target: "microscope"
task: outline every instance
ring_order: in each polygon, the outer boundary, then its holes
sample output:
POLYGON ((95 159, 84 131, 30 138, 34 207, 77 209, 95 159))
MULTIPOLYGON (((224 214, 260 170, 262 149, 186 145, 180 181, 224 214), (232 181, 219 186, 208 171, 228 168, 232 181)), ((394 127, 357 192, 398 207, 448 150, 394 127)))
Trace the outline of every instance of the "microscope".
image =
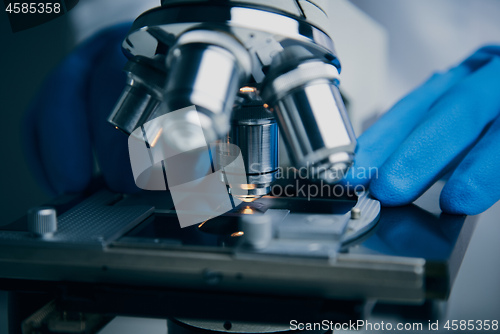
MULTIPOLYGON (((149 121, 169 112, 195 105, 197 117, 187 113, 175 120, 175 126, 164 125, 170 130, 159 127, 150 136, 152 142, 159 132, 169 144, 180 151, 194 150, 186 143, 197 143, 189 129, 200 125, 207 144, 221 140, 239 149, 245 165, 246 182, 238 188, 246 190, 245 201, 255 200, 270 193, 278 171, 278 126, 292 164, 296 169, 305 171, 311 179, 335 184, 343 177, 353 162, 356 140, 338 87, 340 64, 329 36, 303 15, 303 6, 316 6, 313 2, 289 1, 274 2, 254 1, 163 1, 162 6, 145 13, 138 18, 123 43, 123 49, 129 60, 125 68, 127 75, 127 85, 109 119, 111 124, 129 135, 149 121)), ((230 155, 227 149, 220 148, 216 156, 230 155)))
MULTIPOLYGON (((127 84, 108 120, 113 126, 129 135, 129 148, 140 147, 142 159, 131 161, 137 185, 146 190, 133 195, 117 194, 106 190, 56 198, 45 207, 30 210, 27 216, 0 229, 0 280, 7 289, 48 294, 50 301, 39 309, 32 310, 22 323, 26 333, 49 333, 73 326, 96 332, 115 315, 126 315, 167 318, 170 333, 270 333, 291 331, 290 320, 309 322, 326 320, 339 324, 365 319, 372 310, 418 316, 427 321, 435 316, 435 300, 446 300, 473 231, 475 217, 443 215, 435 205, 439 189, 432 188, 418 203, 401 208, 384 208, 366 192, 331 192, 353 164, 356 141, 339 88, 340 63, 330 37, 325 32, 327 2, 303 0, 162 0, 161 5, 137 17, 121 46, 128 59, 126 66, 127 84), (176 203, 172 182, 167 182, 170 164, 161 151, 167 148, 178 154, 197 152, 208 157, 209 174, 222 170, 216 181, 226 189, 233 206, 216 214, 191 201, 199 188, 188 189, 176 203), (282 139, 295 174, 285 175, 278 159, 282 139), (226 168, 236 161, 244 172, 234 183, 227 180, 234 175, 226 168), (200 223, 180 228, 181 213, 200 223), (432 247, 414 241, 432 240, 432 247), (322 190, 305 194, 304 189, 322 190)), ((205 199, 217 202, 217 196, 206 193, 205 199)), ((204 182, 199 174, 188 181, 204 182)))

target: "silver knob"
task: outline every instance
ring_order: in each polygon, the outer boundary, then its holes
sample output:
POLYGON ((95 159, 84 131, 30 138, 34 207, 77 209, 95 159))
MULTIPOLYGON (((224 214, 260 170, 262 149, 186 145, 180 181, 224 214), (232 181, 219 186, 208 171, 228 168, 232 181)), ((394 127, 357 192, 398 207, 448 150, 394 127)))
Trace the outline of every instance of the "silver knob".
POLYGON ((36 207, 28 210, 28 231, 36 236, 41 237, 48 238, 52 237, 57 230, 57 222, 56 209, 49 207, 36 207))

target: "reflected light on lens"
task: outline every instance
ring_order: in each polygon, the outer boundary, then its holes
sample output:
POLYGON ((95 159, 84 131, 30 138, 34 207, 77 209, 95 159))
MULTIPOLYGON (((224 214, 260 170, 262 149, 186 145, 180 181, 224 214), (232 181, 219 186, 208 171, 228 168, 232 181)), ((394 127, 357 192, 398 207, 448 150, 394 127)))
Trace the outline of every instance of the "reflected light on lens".
POLYGON ((245 196, 239 195, 232 195, 236 198, 244 202, 249 203, 254 201, 262 197, 263 196, 253 195, 243 195, 245 196))
POLYGON ((243 231, 237 231, 239 232, 235 232, 231 234, 231 237, 239 237, 245 234, 244 233, 243 231))
POLYGON ((161 133, 163 132, 163 128, 160 128, 158 132, 155 137, 150 146, 153 147, 155 146, 157 142, 160 137, 161 133))
POLYGON ((241 213, 244 214, 252 214, 254 213, 253 209, 247 206, 247 207, 243 209, 241 213))
POLYGON ((249 190, 256 189, 256 185, 254 184, 242 184, 241 183, 240 188, 244 190, 249 190))
POLYGON ((240 88, 240 92, 242 93, 246 93, 255 92, 256 90, 256 88, 254 87, 245 86, 245 87, 240 88))

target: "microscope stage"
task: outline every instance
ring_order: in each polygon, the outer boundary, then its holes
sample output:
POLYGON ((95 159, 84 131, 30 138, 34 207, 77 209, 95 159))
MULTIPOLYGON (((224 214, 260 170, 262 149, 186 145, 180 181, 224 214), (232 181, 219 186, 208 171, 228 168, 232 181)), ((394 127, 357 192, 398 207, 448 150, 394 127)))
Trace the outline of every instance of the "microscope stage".
POLYGON ((167 192, 148 192, 126 196, 105 191, 101 191, 87 197, 61 198, 50 204, 58 211, 58 232, 51 238, 34 238, 27 230, 26 217, 0 228, 0 280, 24 282, 29 286, 31 281, 65 284, 128 286, 139 291, 153 288, 183 294, 216 293, 220 296, 253 295, 269 298, 288 298, 354 301, 374 299, 391 303, 415 304, 430 299, 446 299, 474 229, 474 217, 435 214, 416 205, 394 208, 384 208, 367 194, 340 198, 305 198, 265 197, 251 203, 245 203, 224 215, 190 227, 180 228, 167 192), (262 219, 271 222, 272 236, 263 247, 249 247, 239 223, 244 216, 252 216, 257 222, 262 219))

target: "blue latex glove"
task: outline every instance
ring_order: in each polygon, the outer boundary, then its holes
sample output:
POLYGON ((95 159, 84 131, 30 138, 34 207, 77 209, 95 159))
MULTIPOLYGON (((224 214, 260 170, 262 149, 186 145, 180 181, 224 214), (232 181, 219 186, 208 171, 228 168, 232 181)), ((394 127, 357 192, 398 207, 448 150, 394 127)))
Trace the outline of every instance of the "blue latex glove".
POLYGON ((79 192, 87 189, 96 176, 94 170, 94 155, 97 161, 102 179, 110 189, 121 192, 133 192, 139 189, 134 184, 128 153, 127 136, 114 129, 106 120, 113 108, 125 84, 125 75, 122 70, 127 60, 121 50, 121 43, 130 28, 130 24, 122 24, 102 31, 78 47, 48 76, 28 112, 23 130, 29 165, 33 167, 33 171, 37 179, 53 194, 79 192))
POLYGON ((435 74, 426 82, 399 102, 358 139, 357 155, 353 171, 349 172, 345 181, 355 185, 369 185, 372 193, 385 206, 398 206, 412 202, 436 181, 447 173, 452 172, 440 196, 440 206, 444 212, 458 214, 480 214, 500 199, 500 112, 500 46, 488 46, 480 49, 459 65, 445 73, 435 74), (373 167, 379 168, 376 174, 373 167), (372 176, 368 172, 372 168, 372 176))

